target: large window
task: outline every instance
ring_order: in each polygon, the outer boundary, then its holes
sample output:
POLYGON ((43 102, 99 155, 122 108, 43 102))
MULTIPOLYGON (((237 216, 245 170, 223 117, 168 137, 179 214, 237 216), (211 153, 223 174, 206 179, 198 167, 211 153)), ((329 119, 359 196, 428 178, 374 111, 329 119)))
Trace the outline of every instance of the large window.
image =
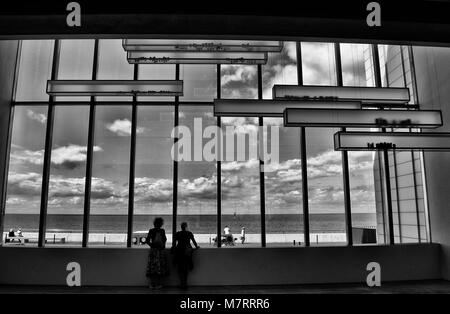
MULTIPOLYGON (((341 245, 347 242, 346 231, 352 231, 354 244, 389 243, 389 220, 383 154, 371 152, 348 152, 350 207, 352 230, 347 230, 345 206, 342 153, 334 150, 333 134, 341 129, 305 127, 306 142, 301 142, 301 128, 283 126, 283 117, 214 117, 213 100, 217 97, 218 77, 220 73, 220 94, 222 99, 272 99, 272 89, 275 84, 337 86, 341 77, 343 86, 376 86, 375 77, 381 77, 381 87, 409 87, 411 96, 410 104, 417 104, 412 65, 408 47, 400 46, 341 43, 337 52, 335 43, 307 42, 285 42, 282 51, 268 53, 268 62, 263 65, 221 65, 219 74, 217 65, 129 64, 121 40, 99 39, 96 59, 96 40, 56 40, 59 45, 58 62, 53 62, 55 40, 22 40, 16 82, 16 93, 11 140, 4 231, 21 228, 32 246, 38 240, 40 209, 47 206, 46 245, 63 245, 81 246, 84 218, 89 219, 88 242, 91 246, 107 245, 126 246, 128 231, 132 233, 132 243, 136 247, 144 240, 156 217, 163 217, 170 246, 173 231, 185 220, 203 247, 215 247, 220 210, 222 247, 294 246, 305 245, 304 220, 309 220, 311 245, 341 245), (174 80, 178 71, 178 79, 183 80, 184 95, 177 98, 140 96, 132 103, 133 97, 50 97, 46 93, 46 82, 50 78, 53 64, 57 65, 56 79, 143 80, 174 80), (49 170, 48 204, 41 204, 44 153, 49 99, 53 102, 54 110, 49 170), (190 160, 173 161, 172 154, 175 140, 172 136, 176 115, 180 126, 186 126, 189 132, 190 160), (93 105, 95 109, 93 137, 92 173, 86 182, 87 170, 89 115, 93 105), (130 207, 130 167, 133 161, 135 165, 134 194, 134 204, 130 207), (215 155, 219 145, 216 141, 218 120, 222 126, 221 156, 215 155), (132 138, 132 106, 137 105, 136 139, 132 138), (303 217, 304 196, 308 192, 309 217, 303 217), (307 191, 303 189, 302 165, 307 165, 307 191), (134 209, 132 230, 128 230, 129 209, 134 209), (86 200, 85 183, 91 181, 90 200, 86 200), (374 52, 379 52, 380 68, 374 66, 374 52), (83 217, 87 204, 90 210, 90 217, 83 217), (231 233, 231 243, 224 236, 225 232, 231 233), (267 154, 264 164, 260 161, 263 152, 267 154), (301 78, 297 77, 301 61, 301 78), (306 153, 306 160, 301 159, 301 153, 306 153), (135 139, 135 152, 131 151, 135 139)), ((394 237, 396 243, 428 241, 427 209, 425 200, 421 152, 389 152, 389 161, 394 237)), ((414 132, 418 130, 395 129, 396 132, 414 132)))
POLYGON ((42 178, 42 171, 45 140, 45 134, 47 119, 47 106, 19 106, 14 108, 14 116, 11 142, 6 204, 5 213, 4 230, 8 231, 12 229, 17 232, 20 228, 26 238, 30 239, 29 245, 36 245, 38 236, 42 178))
POLYGON ((90 222, 89 243, 105 245, 125 245, 127 233, 128 202, 130 158, 131 120, 131 106, 97 106, 96 112, 94 148, 91 189, 90 222))
POLYGON ((174 106, 163 105, 165 106, 139 106, 137 114, 136 160, 135 179, 134 234, 138 237, 143 234, 146 235, 149 229, 153 227, 153 220, 157 217, 162 217, 165 223, 163 227, 166 231, 169 244, 172 239, 173 186, 173 161, 171 157, 171 151, 173 144, 173 140, 171 134, 174 123, 174 106))
POLYGON ((177 230, 182 222, 187 222, 190 230, 195 234, 197 242, 213 245, 217 230, 217 175, 216 160, 208 158, 216 155, 216 149, 207 143, 216 143, 215 148, 218 142, 216 138, 217 134, 211 134, 207 135, 207 126, 216 126, 216 120, 213 114, 211 106, 180 106, 179 117, 179 124, 188 128, 191 137, 182 139, 190 141, 191 145, 190 154, 184 155, 191 160, 178 162, 178 200, 177 219, 178 223, 177 230), (204 150, 208 150, 209 155, 203 154, 204 150))

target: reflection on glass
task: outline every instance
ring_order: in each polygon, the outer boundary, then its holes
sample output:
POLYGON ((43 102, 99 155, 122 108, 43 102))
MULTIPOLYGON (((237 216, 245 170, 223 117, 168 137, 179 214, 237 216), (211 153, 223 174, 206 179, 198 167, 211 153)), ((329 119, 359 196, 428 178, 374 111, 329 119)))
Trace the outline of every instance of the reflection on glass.
MULTIPOLYGON (((178 203, 177 211, 178 215, 177 219, 178 223, 177 229, 180 230, 180 223, 187 222, 190 231, 194 233, 197 242, 213 246, 217 231, 217 172, 215 160, 209 161, 203 154, 203 147, 215 137, 213 134, 211 138, 206 138, 191 149, 190 161, 183 160, 178 163, 178 203)), ((194 132, 198 132, 202 134, 208 126, 216 126, 216 119, 212 116, 212 106, 180 106, 179 116, 180 116, 179 124, 188 128, 192 136, 191 140, 195 137, 194 132)), ((211 149, 210 152, 215 155, 215 149, 211 149)))
POLYGON ((362 86, 371 87, 375 86, 373 61, 371 45, 367 44, 340 44, 341 56, 342 72, 343 86, 362 86))
POLYGON ((21 54, 19 64, 19 70, 17 84, 16 101, 48 101, 49 98, 46 92, 46 88, 47 80, 51 78, 52 62, 53 58, 54 42, 53 40, 24 40, 22 43, 21 54))
MULTIPOLYGON (((40 202, 41 196, 43 156, 45 143, 45 136, 47 117, 47 106, 35 106, 25 107, 15 107, 12 132, 9 162, 9 169, 7 181, 7 190, 4 223, 4 231, 9 233, 10 229, 16 233, 20 228, 27 242, 25 246, 37 245, 39 224, 40 202)), ((18 240, 5 240, 4 236, 2 237, 4 245, 18 243, 18 240)))
POLYGON ((164 227, 168 240, 168 246, 172 240, 173 184, 173 160, 171 156, 171 151, 173 144, 173 140, 171 134, 174 123, 174 108, 167 106, 139 106, 137 114, 136 164, 135 175, 135 198, 133 234, 138 241, 147 235, 148 230, 153 227, 153 221, 155 217, 162 217, 164 220, 164 227))
POLYGON ((131 131, 131 106, 97 106, 96 113, 94 145, 97 149, 93 157, 91 193, 89 245, 116 245, 125 246, 127 237, 127 225, 129 180, 131 131))
MULTIPOLYGON (((87 146, 87 136, 88 130, 89 110, 88 106, 57 106, 55 110, 49 186, 47 225, 46 236, 47 245, 60 244, 77 245, 81 245, 83 223, 87 146)), ((94 146, 94 153, 102 150, 101 146, 94 146)))

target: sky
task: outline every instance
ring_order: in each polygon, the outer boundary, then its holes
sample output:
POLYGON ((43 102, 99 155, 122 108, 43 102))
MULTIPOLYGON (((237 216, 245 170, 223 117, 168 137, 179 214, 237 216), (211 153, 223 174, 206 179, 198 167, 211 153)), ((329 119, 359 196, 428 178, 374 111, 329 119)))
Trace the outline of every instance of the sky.
MULTIPOLYGON (((131 125, 131 106, 97 106, 96 115, 91 201, 91 214, 126 214, 128 209, 129 165, 131 125)), ((163 105, 158 106, 138 107, 136 154, 135 214, 172 214, 172 193, 173 163, 170 154, 173 142, 171 136, 174 112, 172 107, 163 105)), ((48 213, 53 214, 83 214, 89 110, 87 106, 62 106, 56 108, 51 162, 48 213)), ((47 110, 45 106, 23 106, 15 109, 9 171, 6 213, 39 213, 40 196, 47 110)), ((306 133, 310 213, 344 213, 341 154, 333 150, 333 135, 336 129, 309 128, 306 133)), ((267 214, 300 214, 302 204, 302 187, 299 129, 282 127, 282 119, 267 118, 264 125, 280 127, 280 164, 271 172, 265 173, 266 209, 267 214)), ((216 214, 217 166, 215 162, 179 162, 178 199, 178 214, 216 214)), ((224 214, 259 214, 259 161, 250 159, 242 162, 223 162, 221 175, 222 197, 222 210, 224 214)), ((48 78, 51 61, 50 55, 53 49, 50 41, 30 42, 24 44, 17 94, 17 100, 45 100, 45 87, 40 82, 48 78)), ((373 178, 373 152, 350 152, 349 157, 352 209, 354 213, 375 213, 373 178)), ((333 45, 321 43, 302 44, 303 71, 303 83, 314 85, 336 85, 333 45)), ((263 66, 263 98, 271 100, 273 84, 297 84, 296 48, 294 43, 285 43, 282 53, 270 53, 268 64, 263 66)), ((216 65, 187 65, 181 66, 180 79, 184 80, 185 94, 181 101, 212 101, 216 93, 216 65)), ((92 40, 71 41, 63 41, 59 78, 72 79, 90 79, 92 60, 92 40)), ((257 98, 257 67, 250 65, 223 65, 221 69, 222 98, 257 98)), ((98 79, 132 79, 132 66, 128 64, 119 40, 105 40, 100 42, 100 50, 98 79)), ((343 78, 346 85, 370 85, 372 77, 367 74, 363 46, 343 45, 343 78)), ((211 106, 180 106, 180 124, 192 128, 194 118, 202 118, 203 127, 216 124, 211 106)), ((144 65, 139 68, 139 79, 173 79, 174 69, 173 65, 144 65)), ((222 118, 222 124, 235 126, 235 133, 257 133, 257 118, 222 118)), ((171 101, 168 97, 159 97, 157 101, 171 101)), ((249 140, 249 148, 257 145, 249 140)))

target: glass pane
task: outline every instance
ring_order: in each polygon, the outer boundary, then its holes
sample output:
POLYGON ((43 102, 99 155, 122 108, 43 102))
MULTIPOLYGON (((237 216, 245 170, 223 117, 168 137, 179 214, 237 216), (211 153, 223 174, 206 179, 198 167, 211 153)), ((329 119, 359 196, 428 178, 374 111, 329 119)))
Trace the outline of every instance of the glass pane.
POLYGON ((301 45, 302 67, 303 85, 336 85, 336 75, 335 52, 333 43, 326 43, 302 42, 301 45))
POLYGON ((231 65, 221 65, 221 80, 222 98, 227 99, 245 98, 246 99, 256 99, 258 95, 258 79, 257 66, 231 65))
MULTIPOLYGON (((43 155, 44 155, 45 139, 47 116, 47 106, 34 106, 32 107, 15 107, 11 141, 6 203, 4 221, 4 231, 9 233, 11 231, 17 235, 17 232, 20 228, 27 242, 26 245, 37 245, 39 225, 40 201, 41 196, 43 155)), ((19 243, 17 239, 3 241, 7 244, 19 243)))
MULTIPOLYGON (((383 202, 381 194, 383 193, 380 188, 376 187, 376 182, 380 182, 380 168, 379 153, 375 152, 365 151, 358 152, 348 151, 349 169, 350 195, 351 203, 353 243, 356 245, 361 244, 373 244, 380 243, 377 234, 383 233, 383 230, 377 230, 383 226, 377 226, 376 207, 381 206, 383 202)), ((348 131, 356 131, 364 129, 352 129, 348 131)))
POLYGON ((346 234, 345 213, 343 193, 342 162, 341 152, 334 151, 334 147, 333 134, 339 130, 337 129, 308 128, 306 132, 306 146, 308 159, 307 161, 308 187, 310 222, 310 235, 311 245, 333 245, 346 243, 346 234))
POLYGON ((216 98, 217 82, 217 65, 180 65, 181 70, 180 79, 183 80, 184 86, 184 96, 179 98, 182 101, 208 101, 212 102, 216 98))
POLYGON ((17 83, 16 101, 48 101, 49 97, 46 92, 47 80, 51 78, 51 73, 53 56, 54 44, 54 40, 23 40, 22 43, 21 53, 17 83))
POLYGON ((297 65, 296 42, 285 42, 282 51, 278 53, 268 53, 268 60, 267 64, 263 66, 263 74, 262 78, 263 90, 263 99, 272 99, 272 89, 275 84, 296 85, 298 84, 297 75, 297 65))
MULTIPOLYGON (((138 80, 175 80, 175 65, 141 64, 138 67, 138 80)), ((175 97, 161 96, 153 96, 149 97, 145 96, 138 96, 138 101, 173 101, 175 97)), ((185 84, 183 81, 183 85, 185 84)))
POLYGON ((341 56, 342 72, 343 86, 364 86, 371 87, 375 86, 373 61, 371 45, 367 44, 340 44, 341 56))
POLYGON ((131 106, 97 106, 96 113, 94 146, 98 149, 94 154, 93 163, 92 178, 89 240, 89 244, 106 245, 126 245, 127 234, 129 177, 129 169, 131 137, 131 106))
POLYGON ((405 87, 405 80, 404 73, 402 56, 401 51, 401 46, 389 45, 378 45, 380 62, 380 67, 382 83, 382 87, 405 87))
MULTIPOLYGON (((98 61, 97 80, 133 80, 134 66, 127 62, 126 54, 122 46, 122 41, 118 39, 109 40, 103 39, 99 41, 99 54, 98 61)), ((131 101, 133 97, 114 97, 103 96, 95 98, 100 101, 131 101)))
POLYGON ((134 237, 138 240, 146 236, 149 229, 153 227, 153 220, 157 217, 161 217, 165 220, 163 227, 166 231, 169 247, 172 240, 173 186, 173 160, 171 156, 171 151, 173 144, 173 140, 171 134, 174 124, 174 107, 170 106, 139 106, 137 117, 136 163, 135 194, 135 212, 133 229, 134 233, 134 237))
POLYGON ((215 137, 216 133, 209 138, 206 137, 205 130, 208 126, 216 131, 216 121, 211 106, 180 106, 179 117, 180 117, 179 124, 188 128, 190 134, 183 134, 191 141, 186 142, 187 145, 191 144, 190 154, 185 154, 183 160, 178 162, 178 205, 177 230, 180 230, 180 225, 183 221, 188 223, 188 229, 194 233, 197 242, 209 246, 213 246, 217 231, 217 182, 216 153, 215 148, 208 149, 209 145, 206 143, 217 143, 215 137), (214 159, 210 158, 212 154, 214 159))
MULTIPOLYGON (((92 78, 95 40, 60 40, 60 54, 59 59, 58 74, 57 76, 58 80, 91 80, 92 78)), ((56 97, 55 100, 60 101, 69 101, 73 100, 78 101, 89 101, 90 97, 56 97)))
MULTIPOLYGON (((89 108, 88 106, 57 106, 55 110, 52 147, 48 203, 47 227, 46 234, 47 245, 59 244, 80 245, 82 238, 85 186, 89 108)), ((95 146, 94 151, 95 153, 101 150, 101 147, 95 146)))
POLYGON ((224 157, 221 168, 222 206, 222 228, 224 228, 222 237, 226 240, 222 242, 224 247, 237 245, 242 247, 255 246, 260 246, 261 242, 260 192, 259 167, 259 162, 257 154, 258 119, 252 118, 228 118, 222 118, 222 129, 224 133, 223 151, 224 157), (244 227, 245 237, 243 244, 241 238, 244 227))
POLYGON ((267 135, 264 139, 269 147, 268 151, 272 154, 277 154, 278 164, 273 164, 272 168, 268 163, 269 169, 265 173, 266 231, 266 238, 267 246, 285 246, 302 245, 304 241, 302 191, 301 187, 302 185, 300 151, 300 128, 287 128, 283 127, 283 118, 264 118, 264 125, 268 127, 267 131, 267 135), (275 128, 278 128, 279 136, 277 137, 272 134, 275 128))

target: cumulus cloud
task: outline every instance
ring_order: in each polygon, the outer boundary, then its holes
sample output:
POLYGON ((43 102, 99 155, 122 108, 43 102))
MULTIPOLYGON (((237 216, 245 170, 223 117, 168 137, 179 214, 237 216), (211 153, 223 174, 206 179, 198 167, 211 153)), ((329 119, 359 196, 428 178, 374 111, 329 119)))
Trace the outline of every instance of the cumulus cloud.
MULTIPOLYGON (((82 146, 70 144, 69 145, 56 148, 52 150, 52 154, 51 159, 52 164, 62 167, 72 169, 81 163, 86 161, 87 155, 87 146, 82 146)), ((99 152, 104 150, 100 147, 96 146, 93 147, 93 152, 99 152)))
POLYGON ((222 73, 221 83, 223 96, 227 98, 256 98, 257 94, 257 66, 241 65, 222 65, 221 69, 222 73))
POLYGON ((47 116, 45 114, 37 113, 30 109, 28 109, 26 113, 28 118, 32 120, 36 121, 42 124, 45 124, 47 120, 47 116))
MULTIPOLYGON (((106 128, 110 131, 118 135, 119 136, 131 136, 131 130, 132 124, 131 126, 131 121, 127 119, 118 119, 113 122, 106 125, 106 128)), ((139 134, 144 132, 144 128, 140 127, 138 127, 136 131, 139 134)))
MULTIPOLYGON (((81 163, 86 161, 87 155, 87 148, 88 147, 70 144, 68 145, 55 148, 52 151, 51 157, 51 161, 52 165, 63 168, 73 169, 81 163)), ((11 153, 11 164, 23 164, 42 165, 44 156, 44 150, 30 151, 32 150, 16 150, 11 153)), ((100 146, 94 146, 93 149, 94 152, 99 152, 103 150, 100 146)))

